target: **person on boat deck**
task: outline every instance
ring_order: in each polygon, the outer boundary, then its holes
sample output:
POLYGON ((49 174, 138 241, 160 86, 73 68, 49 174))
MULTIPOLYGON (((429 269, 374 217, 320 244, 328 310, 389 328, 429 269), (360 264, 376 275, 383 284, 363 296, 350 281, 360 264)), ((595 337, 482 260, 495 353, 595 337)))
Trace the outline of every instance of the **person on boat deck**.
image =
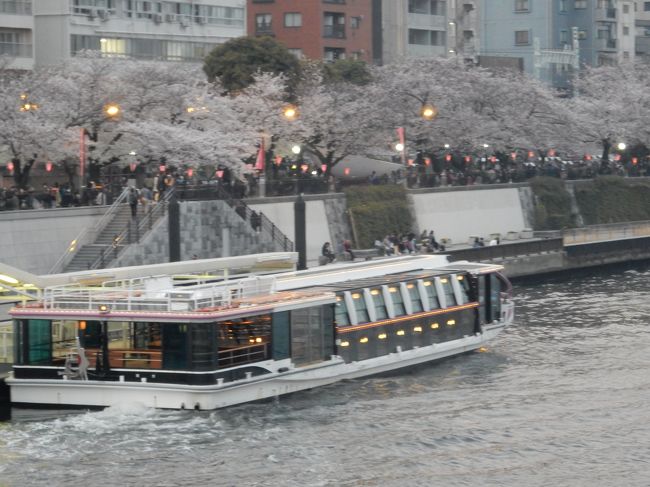
POLYGON ((322 252, 321 250, 322 255, 328 259, 330 263, 334 261, 335 257, 335 255, 332 250, 330 244, 330 242, 325 242, 322 247, 322 252))

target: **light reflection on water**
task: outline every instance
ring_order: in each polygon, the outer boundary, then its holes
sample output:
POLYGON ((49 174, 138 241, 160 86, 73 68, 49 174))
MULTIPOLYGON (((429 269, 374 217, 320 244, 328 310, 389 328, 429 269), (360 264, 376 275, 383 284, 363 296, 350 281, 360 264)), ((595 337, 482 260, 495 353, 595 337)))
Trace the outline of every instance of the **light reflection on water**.
POLYGON ((647 486, 650 469, 650 373, 647 284, 650 272, 644 270, 621 273, 603 272, 570 280, 515 285, 518 323, 504 332, 484 353, 472 353, 390 376, 349 381, 264 403, 245 405, 213 412, 155 411, 132 405, 89 413, 25 413, 8 423, 0 423, 0 486, 96 484, 100 485, 337 486, 591 486, 598 485, 647 486))

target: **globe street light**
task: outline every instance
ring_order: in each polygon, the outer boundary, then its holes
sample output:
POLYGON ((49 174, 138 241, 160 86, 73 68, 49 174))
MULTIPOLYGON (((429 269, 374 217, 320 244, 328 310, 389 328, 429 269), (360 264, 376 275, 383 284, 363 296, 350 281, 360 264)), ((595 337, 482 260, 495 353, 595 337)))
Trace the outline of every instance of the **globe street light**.
POLYGON ((434 119, 437 115, 438 114, 438 110, 433 105, 429 104, 423 104, 421 108, 420 113, 421 117, 426 120, 430 120, 434 119))
POLYGON ((115 103, 109 103, 104 106, 104 111, 105 115, 109 118, 116 118, 121 113, 121 109, 119 105, 115 103))
POLYGON ((298 109, 296 106, 292 105, 288 105, 283 108, 283 115, 287 120, 292 121, 298 118, 299 114, 298 109))
POLYGON ((618 150, 623 151, 625 150, 627 146, 626 145, 624 142, 619 142, 617 146, 618 150))
POLYGON ((291 149, 292 151, 295 155, 299 155, 301 152, 301 147, 298 145, 293 145, 291 149))

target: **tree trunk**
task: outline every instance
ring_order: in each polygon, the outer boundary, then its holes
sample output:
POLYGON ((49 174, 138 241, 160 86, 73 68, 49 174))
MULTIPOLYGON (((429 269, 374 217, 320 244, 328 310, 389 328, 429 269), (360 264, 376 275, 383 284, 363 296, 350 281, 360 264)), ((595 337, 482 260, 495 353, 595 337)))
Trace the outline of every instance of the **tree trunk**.
POLYGON ((603 139, 602 141, 603 149, 601 161, 601 170, 607 170, 609 163, 609 156, 611 148, 611 141, 608 139, 603 139))
POLYGON ((14 181, 17 188, 28 189, 29 185, 30 177, 31 170, 34 164, 36 159, 36 154, 32 158, 28 159, 23 166, 22 161, 19 157, 15 157, 11 160, 14 165, 13 177, 14 181))

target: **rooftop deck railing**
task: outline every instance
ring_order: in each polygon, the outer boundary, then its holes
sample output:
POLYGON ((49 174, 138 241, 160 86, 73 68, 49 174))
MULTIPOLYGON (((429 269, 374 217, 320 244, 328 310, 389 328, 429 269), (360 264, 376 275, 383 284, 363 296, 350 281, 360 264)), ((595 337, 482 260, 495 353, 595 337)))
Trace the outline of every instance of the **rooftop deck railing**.
POLYGON ((156 289, 148 284, 150 280, 141 278, 105 284, 101 287, 84 287, 76 285, 53 286, 44 290, 42 303, 45 309, 68 309, 98 311, 165 311, 169 312, 180 311, 214 310, 233 306, 237 300, 273 293, 275 289, 275 278, 271 276, 260 276, 222 282, 218 284, 208 284, 172 287, 171 282, 166 289, 156 289))

